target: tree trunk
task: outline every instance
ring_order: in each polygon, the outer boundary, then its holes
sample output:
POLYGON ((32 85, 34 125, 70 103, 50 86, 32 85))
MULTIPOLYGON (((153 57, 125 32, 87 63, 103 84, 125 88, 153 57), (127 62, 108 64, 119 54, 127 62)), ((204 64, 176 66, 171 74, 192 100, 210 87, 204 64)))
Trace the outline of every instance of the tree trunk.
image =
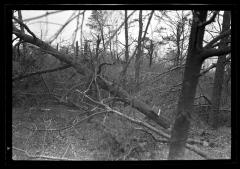
POLYGON ((140 10, 139 15, 139 29, 138 44, 138 52, 136 56, 135 65, 135 75, 136 91, 140 90, 139 89, 140 73, 140 64, 141 50, 142 46, 141 45, 142 29, 142 10, 140 10))
POLYGON ((153 53, 154 47, 153 40, 151 40, 150 45, 149 58, 149 67, 150 69, 152 64, 153 58, 153 53))
POLYGON ((177 34, 176 41, 177 47, 177 51, 175 63, 175 66, 178 66, 179 65, 180 51, 181 53, 180 48, 180 43, 181 29, 180 24, 181 26, 180 21, 177 25, 177 34))
POLYGON ((193 16, 193 21, 190 35, 188 52, 185 69, 184 74, 183 83, 181 91, 181 94, 179 99, 177 108, 175 122, 171 134, 169 154, 168 159, 171 160, 175 160, 184 159, 185 149, 186 142, 188 137, 188 133, 190 126, 191 114, 193 110, 193 106, 198 80, 198 75, 200 72, 202 61, 201 59, 197 57, 199 51, 202 47, 202 43, 204 34, 204 27, 198 27, 198 23, 206 21, 207 11, 194 11, 193 16))
POLYGON ((125 61, 123 65, 123 69, 121 73, 121 84, 125 90, 126 80, 126 76, 128 64, 129 57, 128 44, 128 23, 127 10, 125 10, 125 61))
POLYGON ((78 56, 79 51, 78 53, 79 50, 78 41, 76 41, 76 50, 75 51, 76 53, 75 54, 77 58, 78 56))
MULTIPOLYGON (((212 104, 210 114, 209 121, 212 127, 215 129, 218 127, 219 120, 218 117, 221 99, 221 95, 223 82, 224 78, 224 71, 225 65, 226 55, 224 55, 219 57, 217 62, 215 75, 214 80, 213 90, 212 95, 212 104)), ((229 29, 230 27, 230 11, 225 11, 223 17, 223 21, 222 30, 223 32, 229 29)), ((223 47, 227 46, 226 41, 227 43, 228 38, 226 37, 222 39, 219 46, 220 48, 223 47)))
MULTIPOLYGON (((22 43, 23 47, 23 53, 22 58, 19 58, 21 63, 25 66, 23 67, 27 66, 23 64, 26 62, 27 51, 26 47, 26 43, 24 42, 22 43)), ((22 15, 21 10, 18 10, 18 16, 19 20, 23 21, 22 20, 22 15)), ((20 26, 21 31, 24 35, 25 33, 24 28, 21 24, 20 26)))
POLYGON ((197 76, 200 72, 201 66, 201 62, 197 60, 196 59, 193 55, 190 55, 187 60, 185 69, 183 82, 181 95, 179 99, 175 121, 172 131, 171 136, 171 140, 169 156, 168 158, 172 160, 177 159, 182 159, 184 158, 185 148, 186 141, 188 137, 188 133, 190 126, 191 114, 193 110, 193 106, 196 89, 197 88, 198 78, 197 76))

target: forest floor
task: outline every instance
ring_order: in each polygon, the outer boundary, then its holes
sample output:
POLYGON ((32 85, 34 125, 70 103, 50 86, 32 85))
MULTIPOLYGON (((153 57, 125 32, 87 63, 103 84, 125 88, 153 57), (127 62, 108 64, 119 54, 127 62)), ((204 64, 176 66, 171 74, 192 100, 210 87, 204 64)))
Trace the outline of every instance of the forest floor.
MULTIPOLYGON (((104 115, 106 114, 100 114, 88 120, 82 120, 86 117, 79 111, 73 110, 61 105, 49 105, 41 107, 12 108, 12 159, 15 160, 166 160, 168 155, 169 146, 167 143, 157 142, 149 135, 149 131, 144 133, 143 127, 132 123, 114 114, 104 115)), ((204 129, 208 133, 201 137, 202 131, 194 125, 189 136, 193 138, 205 138, 215 143, 214 145, 207 145, 199 146, 197 147, 214 159, 231 159, 231 128, 227 127, 222 127, 217 130, 204 129)), ((189 160, 203 160, 203 158, 195 153, 187 149, 185 158, 189 160)), ((157 139, 162 137, 154 135, 157 139)))

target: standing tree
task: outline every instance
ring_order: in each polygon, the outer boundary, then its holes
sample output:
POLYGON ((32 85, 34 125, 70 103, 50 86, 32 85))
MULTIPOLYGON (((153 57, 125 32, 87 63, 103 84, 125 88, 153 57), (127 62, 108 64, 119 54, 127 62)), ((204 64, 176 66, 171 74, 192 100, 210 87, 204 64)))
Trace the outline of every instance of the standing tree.
POLYGON ((104 36, 105 38, 104 29, 105 25, 106 27, 107 16, 106 18, 107 12, 108 11, 98 10, 93 10, 91 15, 89 19, 90 23, 87 24, 90 28, 96 31, 96 33, 101 35, 101 39, 104 51, 106 52, 106 48, 105 41, 104 36))
MULTIPOLYGON (((211 99, 212 103, 210 114, 210 118, 209 119, 210 123, 213 128, 217 128, 218 124, 218 117, 220 104, 221 98, 221 94, 223 85, 224 77, 224 72, 226 59, 226 55, 222 55, 224 56, 219 57, 217 62, 213 88, 212 97, 211 99)), ((231 15, 230 11, 225 11, 223 17, 222 31, 226 31, 230 29, 230 15, 231 15)), ((228 46, 229 37, 226 37, 222 39, 221 40, 219 44, 219 48, 223 48, 228 46)))
MULTIPOLYGON (((183 57, 183 52, 184 52, 186 47, 184 47, 186 44, 187 37, 188 31, 185 30, 189 27, 187 23, 188 19, 186 18, 191 14, 188 12, 181 11, 181 13, 178 11, 176 11, 176 18, 175 20, 167 14, 167 12, 162 14, 167 18, 163 19, 170 29, 169 29, 171 33, 169 36, 163 37, 164 40, 170 42, 172 42, 173 46, 177 49, 174 50, 173 66, 177 66, 182 63, 184 56, 183 57)), ((173 52, 172 48, 171 46, 171 49, 173 52)))
POLYGON ((184 159, 186 141, 188 137, 188 133, 190 126, 191 118, 191 114, 193 110, 193 105, 201 67, 204 60, 210 57, 215 56, 221 56, 230 52, 231 48, 230 46, 218 48, 214 48, 214 44, 218 42, 221 39, 229 35, 230 35, 230 30, 222 32, 221 34, 212 40, 205 46, 203 48, 203 41, 205 29, 205 26, 213 22, 215 19, 217 12, 214 12, 210 19, 206 21, 207 17, 207 10, 193 10, 193 16, 191 30, 189 40, 189 44, 184 74, 181 92, 179 99, 177 108, 175 121, 171 133, 170 146, 168 160, 175 160, 184 159))
POLYGON ((142 18, 142 10, 140 10, 139 13, 139 28, 138 43, 138 49, 135 62, 135 76, 136 88, 137 92, 139 88, 140 74, 140 59, 142 51, 141 41, 142 35, 142 25, 143 27, 142 18))
POLYGON ((128 45, 129 47, 128 42, 128 23, 127 10, 125 10, 125 59, 123 67, 123 71, 121 72, 121 76, 122 80, 121 78, 121 83, 123 87, 124 88, 125 88, 126 78, 127 66, 129 65, 127 65, 129 58, 129 54, 128 45))

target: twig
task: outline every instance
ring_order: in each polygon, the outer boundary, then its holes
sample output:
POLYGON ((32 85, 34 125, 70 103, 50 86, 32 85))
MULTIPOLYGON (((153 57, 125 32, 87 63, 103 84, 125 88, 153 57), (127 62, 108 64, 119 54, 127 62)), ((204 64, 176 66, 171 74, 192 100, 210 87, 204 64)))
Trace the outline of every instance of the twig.
POLYGON ((211 48, 216 42, 225 37, 230 35, 231 33, 231 29, 228 30, 224 32, 221 32, 220 35, 219 35, 210 41, 204 48, 205 49, 211 48))
POLYGON ((51 156, 41 155, 38 156, 38 155, 33 156, 28 153, 27 151, 13 146, 12 149, 20 151, 24 153, 28 156, 28 158, 32 159, 41 158, 52 160, 74 160, 74 159, 60 158, 51 156))
POLYGON ((58 12, 63 12, 63 10, 58 10, 60 11, 46 12, 45 14, 38 16, 30 18, 25 19, 22 21, 26 22, 37 19, 47 16, 51 14, 60 13, 58 12))
POLYGON ((65 65, 63 66, 51 69, 49 69, 41 71, 30 73, 25 75, 21 75, 17 77, 12 78, 13 81, 20 80, 24 78, 25 78, 36 75, 41 74, 48 73, 60 70, 66 69, 71 67, 71 65, 65 65))

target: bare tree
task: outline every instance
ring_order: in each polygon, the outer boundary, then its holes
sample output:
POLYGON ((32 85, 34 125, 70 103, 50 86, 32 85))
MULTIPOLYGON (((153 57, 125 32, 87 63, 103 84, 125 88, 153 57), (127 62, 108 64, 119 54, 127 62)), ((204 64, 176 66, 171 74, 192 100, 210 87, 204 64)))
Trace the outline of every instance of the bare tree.
POLYGON ((127 10, 125 10, 125 60, 123 65, 123 69, 121 73, 121 80, 122 78, 121 82, 122 81, 121 83, 123 87, 124 89, 125 87, 126 79, 127 65, 128 67, 127 63, 129 59, 129 55, 128 46, 129 48, 128 41, 128 23, 127 10))
POLYGON ((169 41, 173 43, 173 44, 176 48, 176 50, 173 50, 169 52, 174 52, 174 58, 173 60, 174 66, 178 66, 180 64, 180 60, 182 63, 183 57, 183 52, 185 51, 184 44, 185 44, 187 39, 187 35, 186 35, 188 31, 184 30, 187 28, 187 18, 190 14, 189 13, 185 13, 182 11, 180 15, 178 11, 176 11, 177 16, 175 21, 169 16, 168 16, 167 12, 162 14, 167 18, 163 20, 169 27, 171 29, 167 30, 171 32, 171 35, 162 38, 166 41, 169 41))
POLYGON ((140 72, 140 59, 142 52, 141 37, 142 39, 142 25, 143 27, 142 23, 143 25, 142 20, 142 10, 140 10, 139 13, 139 28, 138 43, 138 49, 135 61, 135 80, 136 86, 136 90, 137 92, 139 88, 140 72))
MULTIPOLYGON (((224 56, 219 57, 216 66, 216 70, 214 80, 213 90, 211 99, 212 103, 210 114, 210 118, 209 119, 210 123, 213 128, 217 128, 218 124, 218 117, 220 105, 222 88, 223 84, 224 76, 224 71, 226 59, 226 55, 222 55, 224 56)), ((223 18, 222 31, 226 31, 230 29, 230 15, 231 15, 230 11, 225 11, 223 15, 223 18)), ((221 40, 219 44, 219 48, 222 48, 228 46, 227 41, 228 43, 229 38, 227 37, 226 37, 222 39, 221 40)))
POLYGON ((214 44, 224 37, 229 35, 230 33, 223 32, 217 37, 211 41, 203 48, 203 39, 205 30, 205 26, 213 22, 216 15, 213 15, 210 19, 206 21, 207 15, 207 11, 198 10, 193 11, 193 16, 190 36, 189 39, 189 44, 187 57, 182 86, 181 93, 178 103, 175 121, 171 132, 171 136, 169 153, 168 160, 184 159, 186 141, 188 137, 189 127, 190 129, 191 115, 192 110, 193 112, 193 107, 194 99, 198 82, 199 75, 203 61, 208 58, 214 56, 218 56, 226 54, 230 52, 231 48, 230 46, 217 49, 212 47, 214 44))

